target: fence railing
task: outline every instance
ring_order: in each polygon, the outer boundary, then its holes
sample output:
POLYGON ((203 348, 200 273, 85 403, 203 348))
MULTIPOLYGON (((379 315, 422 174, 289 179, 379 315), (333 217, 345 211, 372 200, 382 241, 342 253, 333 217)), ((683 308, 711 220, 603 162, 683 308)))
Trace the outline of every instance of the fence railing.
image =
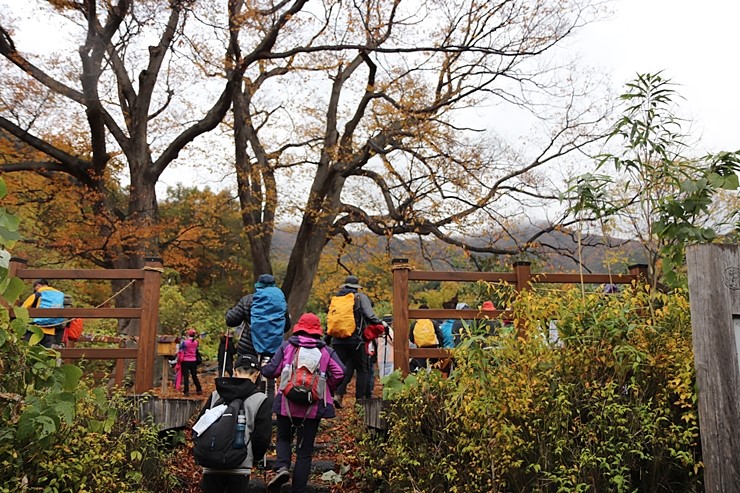
POLYGON ((70 360, 82 359, 93 360, 116 360, 116 379, 119 384, 123 374, 123 360, 136 360, 134 387, 135 393, 143 393, 153 388, 159 298, 162 269, 162 260, 158 258, 146 258, 143 269, 27 269, 27 260, 14 258, 10 262, 9 274, 24 280, 41 279, 106 280, 130 280, 141 285, 141 307, 123 308, 33 308, 28 310, 30 317, 50 317, 96 319, 134 319, 139 321, 139 333, 136 347, 98 348, 77 347, 63 348, 59 350, 62 358, 70 360))
POLYGON ((471 320, 485 316, 496 318, 505 313, 503 310, 486 310, 470 309, 466 310, 446 309, 409 309, 408 293, 410 281, 434 281, 473 282, 484 281, 493 283, 506 282, 513 286, 517 292, 531 288, 532 284, 546 283, 569 284, 629 284, 636 280, 647 278, 647 266, 640 264, 630 266, 628 274, 583 274, 551 273, 532 273, 530 262, 516 262, 513 266, 513 272, 479 272, 425 271, 411 270, 407 259, 394 259, 392 263, 393 275, 393 289, 394 367, 401 370, 404 376, 409 373, 409 358, 450 358, 450 350, 435 348, 409 348, 409 321, 428 318, 435 319, 458 319, 471 320))

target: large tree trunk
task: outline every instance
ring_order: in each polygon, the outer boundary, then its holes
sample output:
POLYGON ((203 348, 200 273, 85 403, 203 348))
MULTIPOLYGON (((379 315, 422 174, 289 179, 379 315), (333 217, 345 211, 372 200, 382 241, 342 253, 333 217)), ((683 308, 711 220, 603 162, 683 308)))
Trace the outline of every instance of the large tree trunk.
MULTIPOLYGON (((129 202, 129 214, 122 227, 125 235, 120 243, 120 249, 111 260, 113 267, 119 269, 143 269, 145 257, 159 257, 158 238, 155 228, 156 224, 157 202, 155 185, 156 181, 146 178, 146 173, 142 172, 132 174, 129 202)), ((140 307, 142 302, 141 294, 143 286, 141 282, 135 282, 115 297, 115 305, 119 307, 140 307)), ((121 333, 130 336, 139 336, 139 325, 138 320, 130 320, 119 320, 119 329, 121 333)), ((127 280, 113 281, 113 289, 115 294, 131 282, 127 280)), ((132 166, 134 170, 141 166, 132 166)))

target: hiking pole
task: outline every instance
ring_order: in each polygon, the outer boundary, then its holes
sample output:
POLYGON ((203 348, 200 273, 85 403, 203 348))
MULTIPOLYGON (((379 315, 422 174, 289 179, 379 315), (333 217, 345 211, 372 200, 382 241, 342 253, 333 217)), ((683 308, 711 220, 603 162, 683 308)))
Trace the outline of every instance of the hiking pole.
POLYGON ((224 377, 228 354, 229 347, 230 329, 227 329, 226 339, 225 344, 224 358, 222 368, 221 375, 219 376, 224 377))

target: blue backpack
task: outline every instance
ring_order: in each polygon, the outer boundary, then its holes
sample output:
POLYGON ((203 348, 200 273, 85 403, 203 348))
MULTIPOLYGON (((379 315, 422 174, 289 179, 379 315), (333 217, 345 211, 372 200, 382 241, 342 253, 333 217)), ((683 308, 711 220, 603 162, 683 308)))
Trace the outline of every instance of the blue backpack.
MULTIPOLYGON (((64 308, 64 293, 54 289, 43 289, 38 291, 39 299, 36 308, 64 308)), ((34 318, 33 323, 40 326, 45 327, 63 324, 62 323, 66 320, 63 318, 55 318, 44 317, 40 318, 34 318)))

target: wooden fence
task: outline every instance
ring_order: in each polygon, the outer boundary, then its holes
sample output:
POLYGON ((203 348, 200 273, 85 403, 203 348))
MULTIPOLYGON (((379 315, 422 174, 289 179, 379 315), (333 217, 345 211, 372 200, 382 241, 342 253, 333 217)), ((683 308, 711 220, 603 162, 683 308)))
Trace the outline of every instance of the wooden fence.
POLYGON ((125 308, 34 308, 28 310, 30 317, 52 317, 98 319, 132 319, 139 320, 139 334, 136 347, 100 348, 82 348, 74 347, 60 349, 62 359, 117 360, 116 378, 119 384, 123 374, 123 360, 136 360, 134 388, 135 393, 142 393, 152 389, 153 385, 159 298, 162 269, 162 260, 158 258, 146 258, 143 269, 28 269, 26 259, 12 258, 10 264, 9 274, 24 280, 37 279, 113 280, 132 280, 141 285, 142 289, 141 307, 125 308))
POLYGON ((585 284, 628 284, 633 281, 647 276, 647 266, 642 264, 630 266, 628 274, 583 274, 549 273, 531 273, 530 262, 516 262, 513 266, 513 272, 508 273, 494 272, 459 272, 419 271, 410 269, 407 259, 394 259, 392 263, 393 275, 393 291, 394 367, 401 370, 404 376, 409 373, 409 358, 448 358, 450 354, 449 350, 434 348, 409 348, 409 320, 428 318, 437 319, 478 319, 483 314, 494 319, 503 314, 503 310, 489 310, 483 311, 476 309, 463 310, 447 309, 409 309, 408 296, 409 281, 437 281, 468 282, 484 281, 493 283, 505 282, 514 286, 517 292, 527 289, 534 283, 585 284))

